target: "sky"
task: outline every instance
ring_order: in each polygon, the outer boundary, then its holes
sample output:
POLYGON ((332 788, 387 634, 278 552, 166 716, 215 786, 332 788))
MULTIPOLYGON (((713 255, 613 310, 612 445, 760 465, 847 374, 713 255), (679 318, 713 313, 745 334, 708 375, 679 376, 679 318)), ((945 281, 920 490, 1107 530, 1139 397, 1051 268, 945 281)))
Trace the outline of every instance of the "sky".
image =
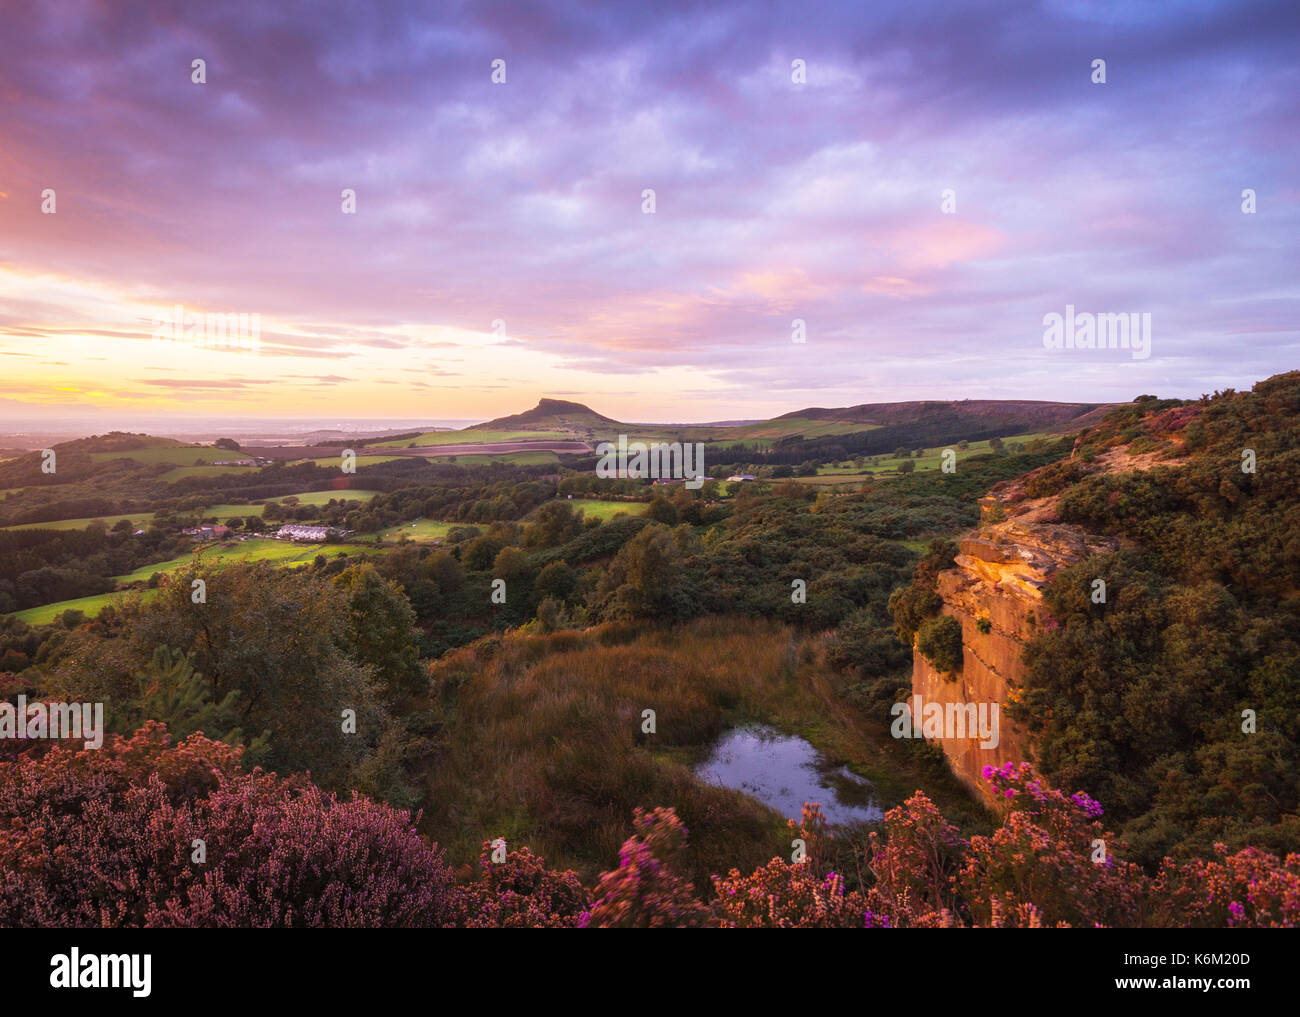
POLYGON ((1124 400, 1143 393, 1192 398, 1300 366, 1300 4, 1285 2, 1103 2, 593 3, 129 3, 59 1, 5 5, 0 43, 0 422, 166 418, 482 419, 527 409, 542 395, 580 401, 616 419, 676 422, 764 417, 804 407, 929 398, 1124 400), (1149 357, 1124 349, 1050 349, 1044 323, 1070 305, 1078 313, 1151 315, 1149 357), (194 314, 245 314, 258 331, 240 344, 194 329, 169 336, 159 327, 177 305, 194 314))

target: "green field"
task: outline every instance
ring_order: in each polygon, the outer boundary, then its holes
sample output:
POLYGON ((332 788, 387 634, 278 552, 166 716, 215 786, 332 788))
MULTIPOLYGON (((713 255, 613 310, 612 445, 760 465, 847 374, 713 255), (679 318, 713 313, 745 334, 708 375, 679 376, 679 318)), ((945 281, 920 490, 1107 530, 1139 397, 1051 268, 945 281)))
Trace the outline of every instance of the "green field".
POLYGON ((243 472, 251 474, 258 472, 255 467, 226 466, 209 466, 185 466, 174 468, 161 475, 159 479, 166 483, 172 483, 192 477, 204 477, 225 476, 232 473, 243 472))
MULTIPOLYGON (((70 609, 82 611, 88 618, 98 615, 104 606, 129 595, 121 592, 111 592, 44 605, 17 612, 10 616, 20 619, 29 625, 49 624, 65 611, 70 609)), ((146 602, 157 595, 157 590, 145 590, 141 595, 146 602)))
POLYGON ((444 539, 451 527, 459 524, 433 520, 419 519, 384 529, 378 535, 382 541, 396 541, 403 536, 414 542, 430 542, 444 539))
POLYGON ((498 454, 462 454, 454 457, 456 465, 475 466, 489 465, 493 463, 502 463, 519 466, 555 464, 559 462, 557 453, 550 451, 528 451, 498 454))
POLYGON ((536 431, 477 429, 467 429, 458 431, 441 431, 424 433, 413 439, 392 440, 365 446, 371 448, 450 445, 516 441, 570 440, 574 437, 572 433, 554 430, 536 431))
MULTIPOLYGON (((499 462, 516 465, 533 465, 550 464, 558 462, 557 454, 551 451, 538 450, 521 452, 490 454, 450 454, 446 457, 439 455, 420 457, 438 461, 444 461, 453 457, 457 465, 484 465, 499 462)), ((356 463, 357 467, 413 458, 408 456, 358 456, 356 463)), ((311 460, 314 464, 324 467, 337 467, 339 463, 337 458, 311 460)))
POLYGON ((809 438, 856 433, 877 429, 878 425, 838 421, 824 421, 796 417, 734 427, 687 427, 680 430, 681 440, 698 441, 707 440, 718 445, 737 445, 752 449, 769 447, 776 439, 794 436, 809 438))
MULTIPOLYGON (((124 519, 132 520, 136 528, 145 528, 154 518, 155 514, 150 512, 96 517, 86 517, 38 523, 22 524, 0 528, 5 529, 27 529, 36 528, 59 529, 82 529, 98 519, 102 521, 110 528, 118 521, 124 519)), ((367 502, 381 492, 365 489, 349 489, 297 493, 297 497, 299 505, 324 506, 331 500, 367 502)), ((253 505, 221 504, 206 507, 203 511, 202 518, 216 517, 221 521, 233 516, 260 516, 264 502, 253 505)), ((267 500, 283 503, 284 497, 267 500)))
MULTIPOLYGON (((243 541, 213 542, 200 546, 201 560, 205 563, 236 561, 269 561, 291 567, 311 562, 319 555, 331 558, 346 554, 354 554, 361 550, 357 545, 337 544, 301 544, 269 538, 254 538, 243 541)), ((169 572, 193 561, 193 553, 162 562, 143 566, 130 573, 115 577, 119 583, 124 584, 147 580, 156 573, 169 572)))
MULTIPOLYGON (((899 465, 906 460, 895 459, 892 453, 869 457, 860 471, 852 462, 827 464, 820 467, 816 478, 793 478, 805 483, 834 483, 837 478, 842 478, 846 481, 866 479, 866 475, 897 474, 899 465)), ((941 469, 944 449, 951 448, 955 453, 956 462, 978 455, 987 454, 991 451, 988 441, 970 442, 968 449, 958 449, 956 444, 924 449, 922 455, 911 460, 915 465, 915 472, 941 469)), ((1025 444, 1037 438, 1054 438, 1059 436, 1040 432, 1013 436, 1002 439, 1006 444, 1017 443, 1025 444)))
MULTIPOLYGON (((404 456, 364 455, 358 455, 354 464, 359 468, 363 466, 374 465, 409 458, 404 456)), ((339 468, 341 464, 340 457, 336 457, 302 460, 324 468, 339 468)))
POLYGON ((300 493, 295 495, 272 498, 256 504, 220 504, 206 507, 203 511, 203 518, 216 517, 222 521, 231 516, 260 516, 264 505, 271 502, 283 504, 285 497, 297 497, 298 505, 321 506, 327 505, 330 500, 367 502, 381 492, 364 489, 348 489, 300 493))
POLYGON ((876 429, 878 425, 833 420, 827 421, 796 417, 771 420, 760 423, 727 430, 721 432, 724 436, 733 430, 740 436, 747 438, 758 438, 773 439, 799 435, 808 438, 864 432, 876 429))
POLYGON ((574 511, 582 511, 583 515, 588 518, 594 517, 606 521, 621 513, 629 515, 640 515, 647 506, 647 502, 632 502, 589 499, 575 497, 571 500, 565 498, 560 500, 571 506, 574 511))
MULTIPOLYGON (((201 561, 207 564, 241 561, 267 561, 291 568, 310 563, 319 555, 334 559, 345 554, 355 556, 361 551, 371 555, 384 553, 383 549, 346 544, 299 544, 267 538, 257 538, 244 541, 228 542, 228 546, 213 543, 202 546, 201 561)), ((155 589, 140 591, 122 590, 34 607, 11 615, 31 625, 48 624, 64 611, 70 609, 80 610, 88 617, 94 617, 105 605, 134 592, 141 593, 146 601, 157 595, 155 589)), ((169 572, 189 564, 193 559, 192 553, 149 565, 114 578, 121 585, 148 581, 154 574, 169 572)))
MULTIPOLYGON (((867 472, 837 472, 811 477, 785 478, 801 484, 806 484, 821 487, 828 487, 851 486, 873 479, 878 474, 867 472)), ((774 483, 780 483, 784 481, 778 480, 774 483)))
POLYGON ((99 464, 119 459, 128 459, 144 465, 170 464, 174 466, 194 466, 196 459, 207 463, 241 457, 242 453, 200 445, 170 444, 130 450, 89 453, 92 461, 99 464))
POLYGON ((38 523, 21 524, 0 528, 8 530, 40 528, 55 529, 83 529, 91 523, 97 520, 102 521, 110 528, 117 522, 123 519, 131 520, 136 528, 144 528, 154 519, 154 513, 134 513, 126 515, 116 515, 97 517, 87 517, 38 523))

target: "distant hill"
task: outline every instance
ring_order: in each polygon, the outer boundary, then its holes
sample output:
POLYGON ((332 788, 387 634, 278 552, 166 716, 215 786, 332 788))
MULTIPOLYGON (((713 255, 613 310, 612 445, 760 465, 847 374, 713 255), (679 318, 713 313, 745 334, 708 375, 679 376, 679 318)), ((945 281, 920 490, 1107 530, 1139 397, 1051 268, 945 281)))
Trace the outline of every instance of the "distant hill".
POLYGON ((1027 400, 936 400, 865 404, 839 408, 813 407, 781 415, 776 420, 795 418, 856 423, 881 427, 905 425, 941 418, 951 422, 966 421, 980 429, 991 427, 1027 432, 1059 429, 1072 430, 1098 423, 1116 403, 1069 403, 1027 400))
POLYGON ((621 426, 618 421, 600 414, 581 403, 543 397, 533 409, 514 415, 501 417, 476 426, 471 430, 570 430, 597 427, 621 426))
POLYGON ((534 409, 482 423, 464 432, 500 436, 521 432, 539 432, 539 437, 575 436, 591 442, 625 432, 645 440, 680 440, 703 441, 723 447, 733 443, 745 445, 752 462, 797 463, 814 458, 843 458, 849 455, 891 452, 898 447, 920 448, 963 440, 978 441, 1021 434, 1073 432, 1099 422, 1116 403, 1070 403, 1028 400, 936 400, 866 404, 837 408, 814 407, 787 413, 764 421, 689 425, 636 424, 617 421, 577 402, 542 397, 534 409))
POLYGON ((89 452, 128 452, 147 449, 177 447, 185 444, 174 439, 139 433, 112 431, 102 435, 94 435, 60 443, 54 447, 59 450, 89 452))

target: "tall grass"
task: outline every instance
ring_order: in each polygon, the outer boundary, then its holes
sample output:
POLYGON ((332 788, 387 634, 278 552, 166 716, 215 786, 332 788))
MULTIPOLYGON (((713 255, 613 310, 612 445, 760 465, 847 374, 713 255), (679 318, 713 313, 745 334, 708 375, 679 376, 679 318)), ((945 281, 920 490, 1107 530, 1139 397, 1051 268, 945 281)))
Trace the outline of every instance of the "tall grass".
POLYGON ((554 865, 574 866, 586 879, 615 863, 635 806, 673 805, 691 831, 690 872, 702 887, 710 874, 753 867, 792 850, 782 817, 745 795, 696 781, 690 768, 727 726, 756 719, 804 734, 833 757, 876 778, 870 757, 891 748, 886 727, 860 715, 842 699, 841 678, 825 665, 819 637, 800 637, 784 626, 755 619, 714 616, 673 628, 644 630, 625 623, 551 634, 494 636, 448 654, 430 666, 431 691, 444 731, 442 746, 426 775, 424 828, 459 862, 470 862, 483 840, 504 836, 510 846, 526 844, 554 865), (655 710, 655 734, 643 734, 643 710, 655 710))

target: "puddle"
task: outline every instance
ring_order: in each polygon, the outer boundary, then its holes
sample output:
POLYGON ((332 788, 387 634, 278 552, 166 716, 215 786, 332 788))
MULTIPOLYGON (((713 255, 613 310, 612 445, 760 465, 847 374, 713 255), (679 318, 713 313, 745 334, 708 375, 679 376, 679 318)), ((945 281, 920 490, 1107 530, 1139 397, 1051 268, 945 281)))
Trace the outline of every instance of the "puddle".
POLYGON ((715 744, 706 760, 695 768, 695 774, 701 780, 742 791, 788 818, 799 818, 804 801, 819 802, 823 814, 833 826, 880 819, 884 813, 874 802, 871 783, 843 767, 832 767, 811 744, 799 737, 785 735, 767 726, 753 725, 734 729, 724 734, 715 744))

